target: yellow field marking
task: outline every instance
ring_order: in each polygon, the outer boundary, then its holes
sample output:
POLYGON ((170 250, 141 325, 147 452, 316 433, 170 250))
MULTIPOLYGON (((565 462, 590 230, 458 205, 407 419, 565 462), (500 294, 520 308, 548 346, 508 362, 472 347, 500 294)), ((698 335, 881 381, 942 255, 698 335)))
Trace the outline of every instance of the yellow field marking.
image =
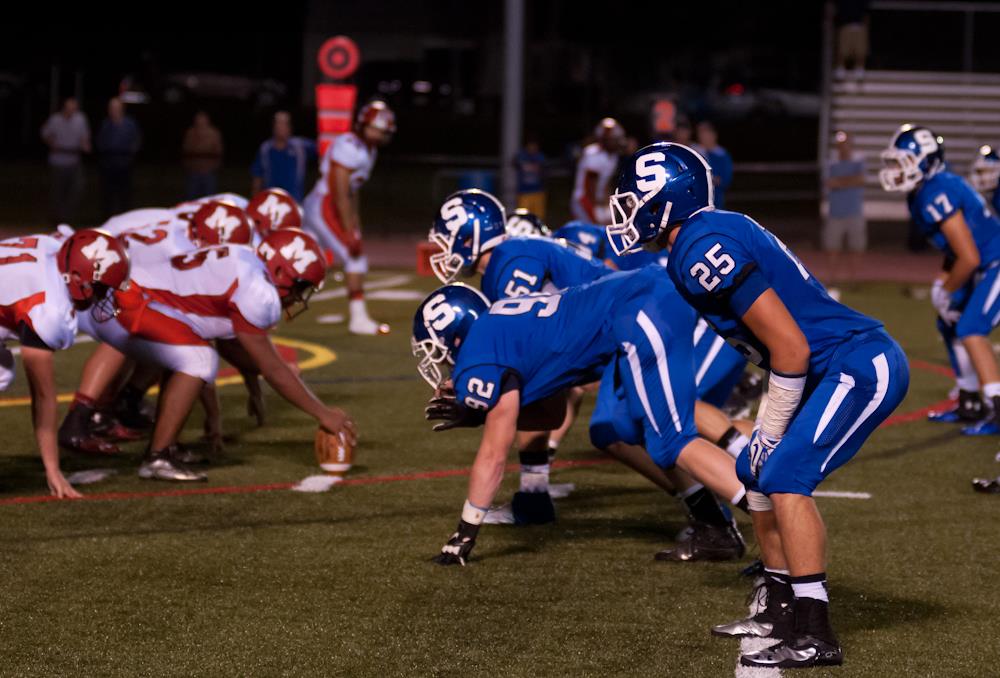
MULTIPOLYGON (((298 364, 300 371, 312 370, 329 364, 337 360, 336 353, 320 345, 309 342, 280 337, 272 337, 272 341, 276 344, 308 352, 309 356, 298 364)), ((0 398, 0 408, 27 406, 31 404, 31 397, 12 397, 8 398, 0 398)), ((220 387, 235 384, 241 384, 243 380, 240 375, 232 375, 215 380, 216 386, 220 387)), ((56 396, 59 403, 70 403, 73 398, 73 393, 63 393, 56 396)), ((149 390, 152 395, 158 392, 158 387, 149 390)))

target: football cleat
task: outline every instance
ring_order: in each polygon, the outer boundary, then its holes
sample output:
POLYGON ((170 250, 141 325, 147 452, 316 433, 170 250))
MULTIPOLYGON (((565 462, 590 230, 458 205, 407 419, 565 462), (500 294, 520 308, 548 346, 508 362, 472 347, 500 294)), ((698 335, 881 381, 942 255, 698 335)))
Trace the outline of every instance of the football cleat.
POLYGON ((514 493, 511 505, 515 525, 545 524, 555 522, 556 518, 555 507, 549 492, 519 492, 514 493))
POLYGON ((987 494, 1000 494, 1000 478, 989 479, 979 478, 973 479, 972 484, 974 491, 987 494))
POLYGON ((570 496, 575 489, 575 483, 555 483, 549 485, 549 495, 554 499, 561 499, 570 496))
POLYGON ((841 665, 843 661, 843 652, 841 646, 806 634, 789 641, 783 641, 771 647, 741 655, 740 663, 744 666, 766 668, 805 668, 813 666, 828 666, 841 665))
POLYGON ((743 538, 734 522, 724 527, 710 525, 697 521, 692 524, 692 531, 688 539, 679 543, 676 547, 663 550, 655 554, 654 559, 660 561, 686 562, 691 561, 713 561, 734 560, 743 556, 746 549, 743 538))
POLYGON ((148 453, 138 471, 139 478, 179 482, 187 482, 204 481, 208 479, 204 473, 196 472, 173 460, 172 457, 175 452, 175 445, 156 453, 148 453))
POLYGON ((504 524, 506 525, 515 524, 514 516, 511 508, 511 504, 507 503, 495 508, 491 508, 487 513, 483 521, 484 524, 504 524))
POLYGON ((390 325, 383 323, 379 323, 365 315, 366 316, 352 316, 349 322, 348 330, 351 334, 367 336, 387 335, 390 331, 390 325))
POLYGON ((171 460, 179 464, 184 465, 202 464, 208 461, 205 455, 199 453, 194 451, 190 448, 180 443, 170 446, 167 451, 171 460))
POLYGON ((956 406, 949 409, 940 411, 931 411, 928 415, 928 421, 939 423, 966 423, 979 422, 989 413, 979 394, 980 393, 961 390, 958 394, 956 406))
POLYGON ((965 427, 961 429, 961 434, 968 436, 977 436, 1000 435, 1000 426, 995 419, 990 418, 973 425, 965 427))
POLYGON ((751 598, 757 598, 758 604, 750 609, 761 609, 757 613, 745 619, 712 627, 711 631, 713 635, 724 637, 742 637, 773 638, 781 640, 789 640, 793 635, 794 609, 794 596, 790 585, 771 581, 762 581, 752 592, 751 598))

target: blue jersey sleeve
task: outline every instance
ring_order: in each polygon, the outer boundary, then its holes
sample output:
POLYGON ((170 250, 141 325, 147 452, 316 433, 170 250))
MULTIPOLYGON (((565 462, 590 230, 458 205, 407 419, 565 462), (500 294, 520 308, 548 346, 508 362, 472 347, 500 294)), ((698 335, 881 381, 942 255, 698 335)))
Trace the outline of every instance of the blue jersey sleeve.
POLYGON ((695 241, 682 253, 675 282, 681 287, 697 309, 703 312, 714 310, 717 314, 724 307, 737 317, 742 317, 757 299, 770 285, 759 268, 758 263, 744 244, 735 238, 720 234, 710 234, 695 241))
MULTIPOLYGON (((461 368, 463 369, 452 376, 458 402, 469 408, 485 411, 491 410, 498 402, 505 386, 504 380, 511 372, 508 368, 493 364, 479 364, 461 368)), ((509 378, 506 387, 510 390, 511 384, 509 378)))
POLYGON ((947 182, 935 182, 926 186, 918 192, 915 208, 921 218, 926 224, 938 226, 961 209, 962 205, 962 196, 957 194, 947 182))

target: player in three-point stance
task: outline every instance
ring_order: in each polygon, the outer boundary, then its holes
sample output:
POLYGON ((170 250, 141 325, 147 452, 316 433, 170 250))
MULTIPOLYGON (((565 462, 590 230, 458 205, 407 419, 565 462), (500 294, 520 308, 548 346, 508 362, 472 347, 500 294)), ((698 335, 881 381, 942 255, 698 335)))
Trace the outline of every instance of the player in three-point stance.
POLYGON ((768 398, 749 443, 737 460, 737 472, 748 488, 749 505, 764 564, 768 603, 765 610, 751 618, 713 628, 716 635, 774 637, 780 643, 742 656, 743 665, 765 667, 797 667, 842 663, 842 651, 829 620, 826 581, 825 528, 811 494, 820 482, 849 459, 904 397, 910 380, 905 353, 878 322, 834 301, 820 284, 779 239, 744 214, 714 209, 712 173, 704 158, 684 145, 660 142, 638 150, 627 163, 611 201, 612 223, 606 232, 615 252, 626 253, 648 243, 671 248, 667 272, 685 298, 721 335, 770 373, 768 398))
POLYGON ((695 403, 690 334, 694 313, 674 290, 662 268, 648 267, 638 271, 611 274, 592 283, 551 294, 535 294, 498 300, 490 307, 482 293, 462 284, 444 286, 427 297, 415 314, 412 344, 421 375, 438 391, 425 412, 430 420, 443 420, 434 429, 485 425, 470 477, 469 490, 459 526, 436 559, 441 565, 465 564, 474 545, 477 533, 502 479, 507 454, 518 430, 550 430, 564 419, 565 400, 561 396, 568 387, 602 381, 602 393, 616 439, 642 446, 659 467, 666 470, 676 465, 717 494, 740 506, 745 506, 743 485, 736 478, 733 458, 697 435, 694 422, 695 403), (448 380, 443 367, 453 366, 448 380))

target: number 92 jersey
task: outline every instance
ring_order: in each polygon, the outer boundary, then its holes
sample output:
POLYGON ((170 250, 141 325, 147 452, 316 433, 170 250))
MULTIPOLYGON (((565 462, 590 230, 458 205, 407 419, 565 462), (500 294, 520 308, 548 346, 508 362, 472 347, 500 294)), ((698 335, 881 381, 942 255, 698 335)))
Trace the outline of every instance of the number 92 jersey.
POLYGON ((619 344, 615 334, 623 331, 616 325, 622 317, 634 317, 635 306, 647 303, 651 296, 677 296, 663 270, 652 267, 633 272, 612 273, 595 282, 553 294, 535 294, 496 301, 488 313, 477 320, 459 349, 452 375, 458 401, 468 407, 484 410, 492 409, 499 400, 505 379, 512 377, 519 382, 522 406, 546 398, 569 386, 594 382, 600 379, 603 369, 616 354, 619 344))
POLYGON ((908 195, 908 204, 913 221, 933 245, 947 254, 954 255, 941 229, 941 223, 961 210, 979 252, 981 261, 980 269, 987 268, 990 263, 1000 260, 1000 220, 989 210, 984 199, 961 177, 950 172, 943 171, 928 179, 908 195))
POLYGON ((769 354, 765 346, 743 325, 742 318, 760 295, 770 288, 781 299, 807 339, 811 351, 810 373, 822 372, 834 349, 852 337, 882 327, 880 323, 833 300, 823 287, 777 237, 743 214, 716 210, 705 210, 694 215, 681 226, 670 254, 667 269, 671 278, 687 301, 708 321, 715 331, 761 368, 770 369, 769 354))
POLYGON ((481 289, 490 301, 544 291, 552 291, 585 284, 612 273, 611 269, 595 261, 586 259, 571 249, 551 240, 534 237, 518 237, 507 239, 492 250, 490 260, 482 278, 481 289))

